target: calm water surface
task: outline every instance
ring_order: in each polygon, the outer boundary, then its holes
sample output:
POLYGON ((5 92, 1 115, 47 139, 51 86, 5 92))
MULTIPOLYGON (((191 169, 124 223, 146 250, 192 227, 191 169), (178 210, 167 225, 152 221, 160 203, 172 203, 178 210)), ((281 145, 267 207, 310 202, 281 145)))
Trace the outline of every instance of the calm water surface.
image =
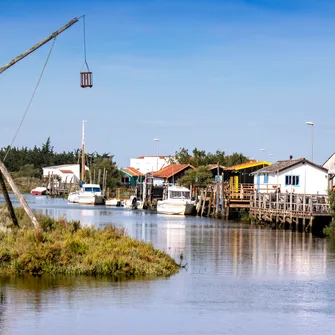
POLYGON ((159 215, 140 211, 130 211, 119 208, 91 207, 69 204, 66 200, 26 196, 33 208, 53 217, 65 216, 69 219, 79 219, 82 223, 99 227, 110 224, 125 228, 131 236, 151 242, 158 248, 166 251, 179 262, 179 253, 184 252, 184 261, 188 264, 187 269, 168 279, 115 282, 82 278, 4 279, 0 281, 0 334, 227 334, 330 334, 334 332, 335 318, 335 249, 328 241, 305 234, 256 228, 248 225, 195 217, 179 217, 159 215))

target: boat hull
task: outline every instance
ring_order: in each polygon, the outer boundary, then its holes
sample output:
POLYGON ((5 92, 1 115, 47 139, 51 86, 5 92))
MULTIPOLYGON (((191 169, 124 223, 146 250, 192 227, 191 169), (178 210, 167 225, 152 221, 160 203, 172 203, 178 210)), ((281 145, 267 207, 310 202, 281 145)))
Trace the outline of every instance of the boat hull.
POLYGON ((34 189, 32 189, 30 193, 33 195, 46 195, 47 189, 46 187, 37 187, 34 189))
POLYGON ((190 204, 186 204, 185 208, 185 212, 184 215, 188 215, 195 216, 196 214, 196 205, 192 203, 188 203, 190 204))
POLYGON ((109 199, 105 201, 105 205, 108 206, 119 206, 117 207, 121 206, 121 201, 116 199, 109 199))
POLYGON ((79 195, 78 200, 78 204, 93 205, 104 205, 105 203, 104 197, 103 196, 99 196, 83 195, 79 195))
POLYGON ((68 202, 73 203, 78 203, 78 198, 79 192, 73 192, 69 194, 68 197, 68 202))
POLYGON ((157 213, 159 214, 178 215, 185 215, 186 208, 187 204, 186 202, 177 202, 165 200, 163 200, 157 202, 157 213))

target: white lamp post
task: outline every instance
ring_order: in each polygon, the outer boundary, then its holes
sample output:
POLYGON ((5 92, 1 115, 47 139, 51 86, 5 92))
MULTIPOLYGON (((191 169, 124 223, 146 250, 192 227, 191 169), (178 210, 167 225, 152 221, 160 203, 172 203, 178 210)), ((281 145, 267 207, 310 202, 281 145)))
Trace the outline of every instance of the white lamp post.
POLYGON ((311 160, 313 163, 313 154, 314 138, 314 123, 310 121, 305 122, 306 125, 311 126, 312 129, 311 134, 312 147, 311 148, 311 160))
POLYGON ((158 167, 159 153, 159 139, 158 138, 154 138, 153 141, 155 141, 157 145, 157 160, 156 171, 158 171, 158 167))

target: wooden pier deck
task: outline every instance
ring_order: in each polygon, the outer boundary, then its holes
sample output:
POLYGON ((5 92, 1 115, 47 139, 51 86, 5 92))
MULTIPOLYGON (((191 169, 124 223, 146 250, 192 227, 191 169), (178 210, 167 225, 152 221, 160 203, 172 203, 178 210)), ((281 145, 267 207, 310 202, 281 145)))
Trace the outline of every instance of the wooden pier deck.
POLYGON ((257 222, 266 222, 272 224, 279 228, 288 225, 291 227, 300 225, 302 230, 312 229, 314 222, 318 222, 320 225, 324 226, 330 222, 331 216, 329 204, 327 195, 313 194, 278 193, 262 193, 254 192, 250 198, 250 204, 249 215, 251 219, 257 222))

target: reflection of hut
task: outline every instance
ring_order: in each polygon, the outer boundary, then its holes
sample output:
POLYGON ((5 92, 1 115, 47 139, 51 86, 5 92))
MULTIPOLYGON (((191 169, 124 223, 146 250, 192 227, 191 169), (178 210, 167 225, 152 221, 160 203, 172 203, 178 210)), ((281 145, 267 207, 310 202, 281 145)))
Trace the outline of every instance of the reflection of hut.
POLYGON ((127 186, 131 186, 135 187, 136 185, 144 180, 144 175, 138 170, 132 167, 127 167, 129 168, 121 168, 120 170, 122 177, 122 184, 127 186))
POLYGON ((270 163, 265 161, 259 162, 254 160, 245 163, 225 168, 223 171, 224 173, 224 181, 229 183, 231 188, 238 189, 239 184, 253 184, 254 180, 252 173, 266 166, 272 165, 270 163))

